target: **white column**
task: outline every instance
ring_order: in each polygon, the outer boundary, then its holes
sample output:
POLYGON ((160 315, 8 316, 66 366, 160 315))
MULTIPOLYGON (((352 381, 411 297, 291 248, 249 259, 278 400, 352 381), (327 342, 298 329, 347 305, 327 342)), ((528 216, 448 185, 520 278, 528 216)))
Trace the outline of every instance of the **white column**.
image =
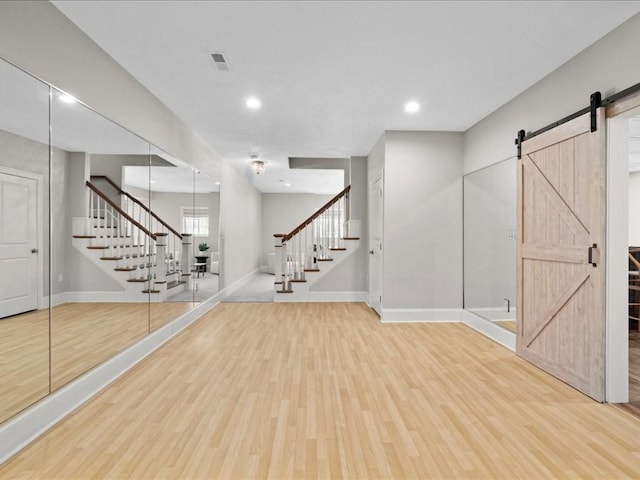
MULTIPOLYGON (((182 273, 191 275, 193 255, 193 239, 192 234, 182 233, 182 273)), ((190 289, 192 282, 188 282, 190 289)))
MULTIPOLYGON (((284 247, 282 242, 283 234, 274 234, 274 247, 275 255, 274 262, 275 282, 285 282, 283 267, 284 251, 284 247)), ((283 288, 275 288, 277 289, 284 290, 284 283, 280 286, 283 288)))
POLYGON ((166 233, 156 233, 156 260, 154 270, 155 279, 156 283, 166 283, 166 257, 167 239, 168 237, 166 233))

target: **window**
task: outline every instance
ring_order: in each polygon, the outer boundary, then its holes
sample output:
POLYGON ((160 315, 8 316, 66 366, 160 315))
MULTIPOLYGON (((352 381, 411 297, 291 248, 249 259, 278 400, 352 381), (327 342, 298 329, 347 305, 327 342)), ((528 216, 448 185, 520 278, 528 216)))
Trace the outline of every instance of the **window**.
POLYGON ((183 233, 191 234, 195 236, 209 236, 209 209, 206 207, 198 207, 194 208, 182 207, 182 229, 183 233))

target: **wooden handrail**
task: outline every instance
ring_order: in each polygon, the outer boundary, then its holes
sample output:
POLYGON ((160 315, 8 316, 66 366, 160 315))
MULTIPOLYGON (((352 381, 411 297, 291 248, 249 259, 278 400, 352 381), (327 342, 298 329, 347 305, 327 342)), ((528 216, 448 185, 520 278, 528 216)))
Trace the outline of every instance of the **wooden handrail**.
POLYGON ((107 203, 111 206, 121 215, 130 222, 137 227, 147 235, 154 240, 156 240, 156 236, 122 210, 117 204, 110 199, 101 191, 96 187, 88 180, 85 185, 89 188, 107 203))
MULTIPOLYGON (((336 203, 344 196, 350 191, 351 186, 349 185, 339 193, 308 218, 295 228, 291 232, 287 234, 282 236, 282 244, 289 240, 294 236, 301 231, 314 220, 336 203)), ((273 236, 281 235, 277 234, 273 236)))
POLYGON ((120 195, 124 195, 130 199, 137 204, 147 212, 161 224, 179 238, 182 239, 182 235, 175 230, 163 220, 141 202, 137 199, 125 191, 124 191, 114 182, 106 176, 102 175, 98 175, 96 176, 91 176, 91 178, 98 178, 106 180, 113 188, 115 188, 120 195))

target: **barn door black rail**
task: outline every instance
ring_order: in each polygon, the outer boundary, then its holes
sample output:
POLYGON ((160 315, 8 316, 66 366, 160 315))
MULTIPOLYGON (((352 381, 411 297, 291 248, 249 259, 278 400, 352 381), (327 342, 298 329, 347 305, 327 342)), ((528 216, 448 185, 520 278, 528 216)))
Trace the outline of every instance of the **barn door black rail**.
POLYGON ((587 113, 591 113, 591 131, 593 132, 597 130, 596 112, 598 107, 605 107, 614 103, 619 100, 636 93, 640 91, 640 82, 630 87, 608 97, 603 100, 600 92, 594 92, 590 97, 590 102, 589 106, 582 109, 557 121, 551 123, 533 132, 526 132, 522 130, 519 131, 515 140, 515 144, 517 147, 517 158, 521 159, 521 146, 523 142, 570 121, 587 113))

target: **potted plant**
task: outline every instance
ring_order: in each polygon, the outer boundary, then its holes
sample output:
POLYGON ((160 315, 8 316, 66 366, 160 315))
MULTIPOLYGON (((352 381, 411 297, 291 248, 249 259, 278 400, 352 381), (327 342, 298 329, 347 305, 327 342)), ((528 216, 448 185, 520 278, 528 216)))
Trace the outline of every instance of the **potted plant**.
POLYGON ((210 248, 206 242, 203 242, 198 245, 200 253, 201 252, 206 252, 210 248))

